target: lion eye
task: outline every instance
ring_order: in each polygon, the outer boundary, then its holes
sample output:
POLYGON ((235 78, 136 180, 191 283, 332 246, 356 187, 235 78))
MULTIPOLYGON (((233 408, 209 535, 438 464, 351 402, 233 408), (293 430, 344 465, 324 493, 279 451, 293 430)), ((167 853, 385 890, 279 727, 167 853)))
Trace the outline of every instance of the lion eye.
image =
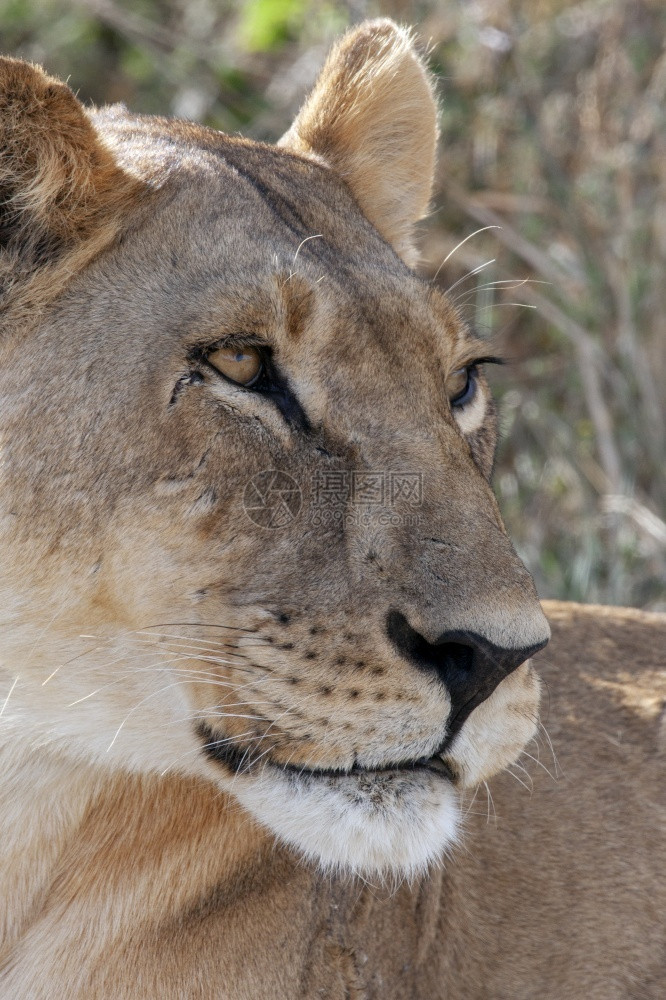
POLYGON ((477 382, 477 373, 475 365, 471 365, 459 369, 451 373, 447 380, 446 385, 447 396, 452 407, 462 407, 469 403, 475 395, 477 382))
POLYGON ((246 387, 251 387, 259 378, 263 369, 263 360, 260 352, 257 348, 232 346, 218 348, 208 354, 206 360, 219 372, 234 383, 246 387))

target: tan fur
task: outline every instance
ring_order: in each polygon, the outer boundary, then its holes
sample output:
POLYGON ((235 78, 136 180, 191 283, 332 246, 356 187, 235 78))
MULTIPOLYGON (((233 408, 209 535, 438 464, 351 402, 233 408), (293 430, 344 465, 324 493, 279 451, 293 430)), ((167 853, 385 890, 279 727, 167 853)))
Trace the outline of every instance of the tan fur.
POLYGON ((484 351, 442 296, 409 271, 413 226, 429 200, 435 132, 431 85, 406 33, 381 20, 365 24, 341 41, 296 123, 278 149, 226 137, 196 125, 130 116, 123 108, 87 114, 65 87, 22 63, 1 60, 4 211, 0 252, 7 280, 0 343, 0 606, 0 885, 0 996, 18 1000, 382 998, 655 998, 664 992, 663 722, 665 619, 636 612, 549 604, 554 639, 534 664, 545 681, 542 716, 558 755, 558 781, 532 761, 530 794, 521 769, 492 779, 492 810, 478 784, 516 762, 524 748, 551 771, 556 766, 537 730, 538 681, 529 660, 507 674, 450 738, 455 713, 448 662, 434 668, 442 633, 493 645, 496 658, 540 645, 549 634, 529 576, 509 545, 489 483, 495 435, 492 405, 482 377, 470 410, 449 407, 446 379, 484 351), (272 393, 235 387, 206 364, 206 351, 229 337, 271 346, 272 393), (256 496, 268 470, 279 470, 289 503, 278 524, 256 523, 256 496), (385 495, 360 504, 346 492, 349 476, 381 476, 385 495), (391 632, 398 611, 420 639, 418 656, 391 632), (418 502, 392 490, 406 473, 421 476, 418 502), (409 762, 443 759, 448 777, 409 762), (317 491, 334 481, 323 507, 317 491))
POLYGON ((286 148, 317 155, 347 181, 364 213, 409 265, 414 263, 416 254, 413 244, 413 222, 425 214, 429 203, 437 137, 437 120, 432 84, 419 60, 415 59, 410 34, 387 20, 375 22, 367 43, 361 48, 353 34, 346 36, 332 51, 313 91, 291 128, 279 143, 286 148))
POLYGON ((138 192, 138 184, 120 171, 112 156, 104 147, 70 89, 33 66, 17 60, 3 58, 0 68, 0 231, 4 251, 0 263, 0 336, 6 324, 18 325, 36 322, 42 307, 59 293, 69 279, 115 238, 120 220, 138 192), (54 119, 60 126, 53 130, 54 119))

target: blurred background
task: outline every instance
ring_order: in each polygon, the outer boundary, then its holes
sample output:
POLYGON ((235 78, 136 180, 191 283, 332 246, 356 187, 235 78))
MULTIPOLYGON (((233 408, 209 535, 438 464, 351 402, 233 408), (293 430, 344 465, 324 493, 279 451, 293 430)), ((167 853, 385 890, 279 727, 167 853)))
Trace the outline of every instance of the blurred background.
POLYGON ((491 374, 500 409, 502 439, 494 481, 511 537, 535 576, 540 595, 666 610, 666 5, 663 0, 427 0, 421 3, 315 0, 0 0, 0 50, 38 62, 67 81, 83 100, 99 103, 122 101, 135 110, 197 119, 217 129, 274 141, 287 128, 336 34, 363 18, 383 13, 415 26, 437 76, 441 103, 442 159, 431 217, 422 226, 422 270, 451 292, 461 310, 480 332, 497 338, 509 364, 491 374))

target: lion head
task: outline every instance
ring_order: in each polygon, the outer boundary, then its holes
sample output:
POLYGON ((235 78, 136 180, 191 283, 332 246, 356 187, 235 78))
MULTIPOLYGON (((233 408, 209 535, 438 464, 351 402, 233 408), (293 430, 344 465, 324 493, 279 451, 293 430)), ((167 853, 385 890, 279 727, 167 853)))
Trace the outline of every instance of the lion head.
POLYGON ((431 82, 408 34, 386 20, 352 30, 335 49, 294 125, 275 147, 227 136, 192 123, 132 115, 122 107, 87 112, 67 87, 24 62, 1 61, 3 318, 0 342, 2 680, 9 694, 1 721, 4 744, 84 760, 106 770, 193 774, 211 779, 279 837, 322 865, 372 873, 412 873, 438 857, 456 839, 459 788, 476 784, 516 759, 537 725, 538 682, 528 660, 550 635, 530 577, 511 546, 489 483, 496 437, 495 414, 483 370, 489 347, 471 332, 443 293, 412 270, 414 226, 429 204, 437 134, 431 82))

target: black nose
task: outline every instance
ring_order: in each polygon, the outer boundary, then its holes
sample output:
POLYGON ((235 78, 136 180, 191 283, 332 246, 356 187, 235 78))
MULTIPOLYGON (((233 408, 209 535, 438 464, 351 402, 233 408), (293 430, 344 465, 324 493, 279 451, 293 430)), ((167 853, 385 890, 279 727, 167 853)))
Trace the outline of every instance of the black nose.
POLYGON ((546 645, 547 640, 526 648, 504 648, 493 644, 476 633, 459 630, 445 632, 432 644, 410 626, 405 616, 397 611, 390 611, 387 617, 387 634, 400 653, 420 669, 436 674, 448 690, 452 705, 447 737, 449 742, 475 707, 488 697, 502 680, 528 658, 546 645))

